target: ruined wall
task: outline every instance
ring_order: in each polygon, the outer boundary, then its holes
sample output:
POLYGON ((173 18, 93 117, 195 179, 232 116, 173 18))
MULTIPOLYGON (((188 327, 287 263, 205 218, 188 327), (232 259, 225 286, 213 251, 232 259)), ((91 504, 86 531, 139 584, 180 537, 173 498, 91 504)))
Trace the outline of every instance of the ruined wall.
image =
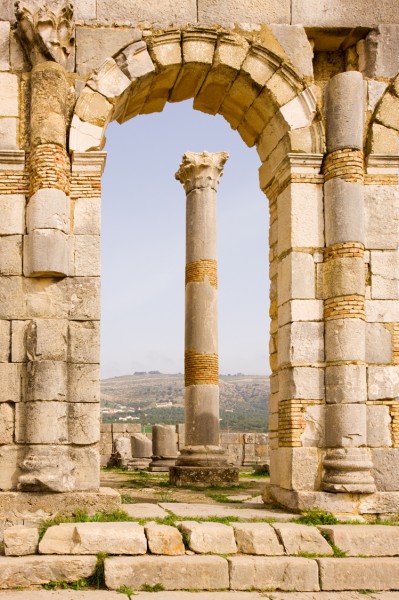
POLYGON ((260 158, 260 184, 270 204, 270 362, 271 366, 270 429, 272 488, 277 500, 291 506, 319 505, 359 510, 360 495, 364 498, 361 510, 379 511, 398 506, 399 476, 399 343, 398 222, 399 6, 396 1, 347 3, 343 1, 198 2, 76 1, 74 16, 68 3, 54 2, 51 7, 31 0, 19 4, 16 18, 11 0, 0 8, 0 489, 97 490, 99 482, 99 248, 101 178, 105 157, 103 149, 107 124, 112 120, 125 121, 139 114, 161 111, 166 102, 194 98, 194 108, 212 114, 221 113, 249 147, 255 145, 260 158), (59 45, 50 41, 60 22, 66 23, 59 45), (39 35, 34 26, 37 7, 46 25, 39 35))

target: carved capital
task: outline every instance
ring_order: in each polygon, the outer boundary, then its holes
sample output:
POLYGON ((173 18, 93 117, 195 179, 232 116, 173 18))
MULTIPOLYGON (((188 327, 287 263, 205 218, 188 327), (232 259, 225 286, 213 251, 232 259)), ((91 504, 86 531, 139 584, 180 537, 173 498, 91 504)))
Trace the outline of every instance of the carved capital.
POLYGON ((225 164, 229 157, 227 152, 210 153, 205 151, 201 153, 187 152, 183 155, 182 162, 178 171, 175 176, 184 186, 186 193, 188 193, 195 188, 211 188, 216 190, 225 164))
POLYGON ((32 66, 47 61, 55 61, 68 70, 71 70, 70 58, 73 50, 74 40, 73 6, 71 0, 16 0, 15 5, 15 12, 17 20, 17 32, 27 56, 32 66))

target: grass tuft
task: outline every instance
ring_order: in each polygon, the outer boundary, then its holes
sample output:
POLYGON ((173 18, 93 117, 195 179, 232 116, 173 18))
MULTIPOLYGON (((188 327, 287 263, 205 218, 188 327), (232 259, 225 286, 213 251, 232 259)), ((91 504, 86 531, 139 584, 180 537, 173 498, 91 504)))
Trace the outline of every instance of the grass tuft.
POLYGON ((332 513, 319 508, 315 508, 304 512, 298 517, 291 520, 293 522, 308 525, 328 525, 337 524, 338 520, 332 513))
POLYGON ((152 592, 157 592, 164 591, 164 588, 162 584, 158 583, 154 585, 147 584, 143 584, 141 589, 143 590, 141 591, 152 592))

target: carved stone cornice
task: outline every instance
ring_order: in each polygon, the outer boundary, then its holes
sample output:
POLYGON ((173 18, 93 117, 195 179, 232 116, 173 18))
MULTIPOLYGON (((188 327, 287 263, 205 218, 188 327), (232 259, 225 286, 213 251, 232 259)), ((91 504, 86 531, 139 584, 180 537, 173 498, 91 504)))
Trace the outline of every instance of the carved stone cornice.
POLYGON ((70 57, 73 55, 74 37, 73 5, 70 0, 16 0, 15 5, 15 11, 17 22, 17 32, 28 59, 33 67, 41 62, 50 61, 55 61, 68 70, 73 70, 70 57))
POLYGON ((201 153, 186 152, 183 156, 179 169, 175 175, 176 179, 180 181, 184 187, 187 193, 196 188, 211 188, 216 190, 225 164, 230 155, 226 152, 210 153, 205 151, 201 153))

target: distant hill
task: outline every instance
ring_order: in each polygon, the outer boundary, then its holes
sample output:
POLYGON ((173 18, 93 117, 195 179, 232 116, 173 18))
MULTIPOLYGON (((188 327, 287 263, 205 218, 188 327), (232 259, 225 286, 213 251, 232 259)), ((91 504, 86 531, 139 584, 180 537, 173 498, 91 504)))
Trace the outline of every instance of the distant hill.
MULTIPOLYGON (((163 374, 156 371, 152 371, 148 373, 139 373, 106 379, 101 382, 101 392, 102 414, 103 420, 107 422, 125 420, 141 423, 143 425, 159 423, 176 423, 184 421, 184 379, 182 374, 163 374)), ((236 374, 220 376, 220 399, 221 427, 225 429, 239 431, 267 431, 267 411, 270 388, 268 376, 236 374)))

